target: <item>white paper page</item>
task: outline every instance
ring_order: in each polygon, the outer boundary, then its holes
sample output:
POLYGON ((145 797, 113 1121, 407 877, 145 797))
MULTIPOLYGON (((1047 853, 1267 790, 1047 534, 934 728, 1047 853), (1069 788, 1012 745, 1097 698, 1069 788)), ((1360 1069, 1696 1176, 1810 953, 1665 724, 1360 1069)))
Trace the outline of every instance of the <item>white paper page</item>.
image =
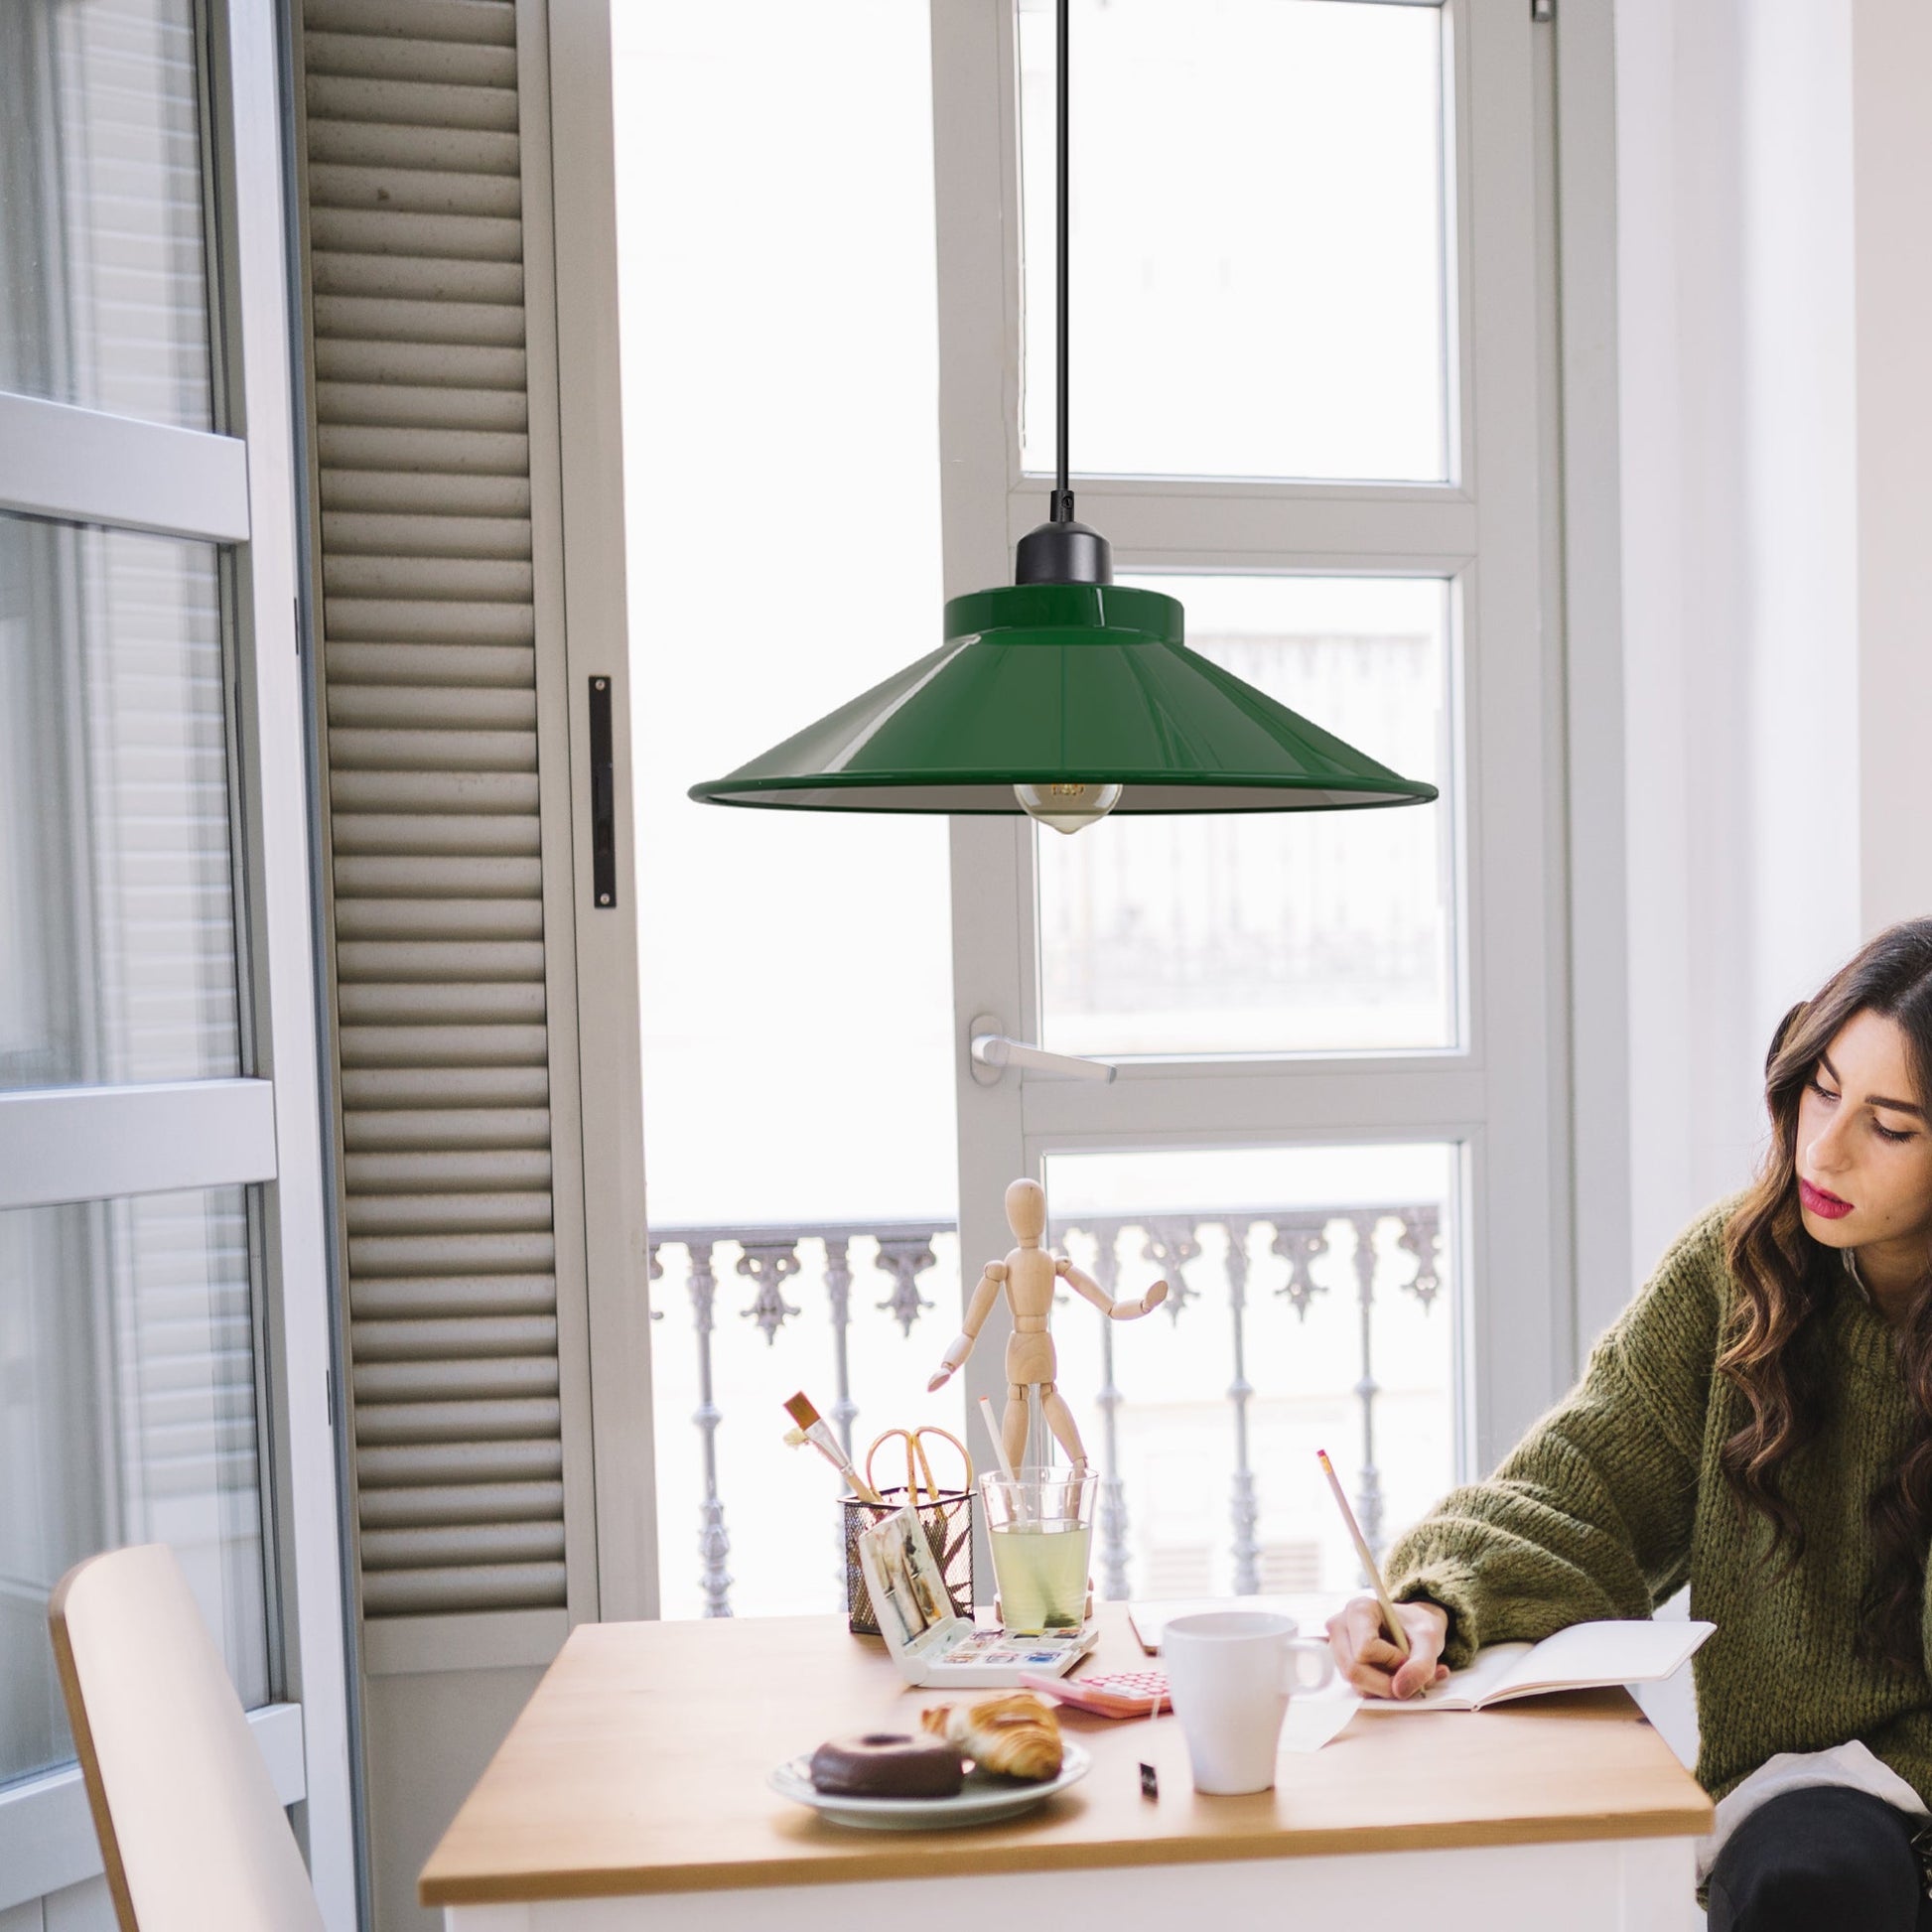
POLYGON ((1541 1689, 1576 1688, 1660 1681, 1674 1674, 1717 1627, 1709 1621, 1630 1619, 1593 1621, 1570 1626, 1535 1645, 1533 1652, 1486 1693, 1494 1698, 1529 1695, 1541 1689))
POLYGON ((1470 1664, 1418 1697, 1402 1700, 1374 1697, 1363 1700, 1364 1711, 1389 1714, 1445 1708, 1471 1709, 1475 1701, 1500 1687, 1535 1647, 1526 1642, 1489 1645, 1478 1652, 1470 1664))
POLYGON ((1292 1699, 1280 1742, 1281 1751, 1306 1753, 1318 1750, 1340 1733, 1363 1701, 1337 1679, 1319 1693, 1298 1691, 1292 1699))

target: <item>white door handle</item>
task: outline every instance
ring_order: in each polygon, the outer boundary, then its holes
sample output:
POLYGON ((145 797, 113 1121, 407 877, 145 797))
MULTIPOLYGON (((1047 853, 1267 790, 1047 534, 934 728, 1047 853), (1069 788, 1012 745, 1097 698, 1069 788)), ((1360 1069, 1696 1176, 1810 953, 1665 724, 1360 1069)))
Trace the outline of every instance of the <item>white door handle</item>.
POLYGON ((1013 1066, 1055 1077, 1111 1083, 1116 1077, 1118 1068, 1109 1062, 1052 1052, 1005 1035, 996 1017, 982 1014, 973 1020, 969 1034, 972 1070, 977 1082, 988 1085, 995 1084, 1006 1067, 1013 1066))

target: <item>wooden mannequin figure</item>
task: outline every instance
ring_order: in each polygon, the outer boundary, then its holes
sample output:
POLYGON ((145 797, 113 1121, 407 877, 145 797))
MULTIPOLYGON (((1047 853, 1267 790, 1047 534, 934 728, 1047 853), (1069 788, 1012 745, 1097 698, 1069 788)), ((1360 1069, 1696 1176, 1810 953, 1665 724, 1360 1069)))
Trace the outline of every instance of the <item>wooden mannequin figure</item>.
POLYGON ((944 1352, 940 1368, 929 1380, 928 1391, 940 1389, 968 1358, 1003 1287, 1015 1322, 1006 1353, 1008 1396, 1001 1429, 1007 1459, 1016 1471, 1021 1468, 1027 1443, 1029 1390, 1038 1389, 1045 1423, 1066 1453, 1076 1475, 1087 1473, 1087 1459, 1073 1417, 1056 1388, 1056 1357, 1048 1326, 1059 1278, 1114 1320, 1142 1317, 1167 1300, 1168 1284, 1160 1280, 1137 1302, 1116 1301, 1065 1257, 1055 1257, 1040 1246, 1046 1220, 1045 1195, 1039 1183, 1025 1178, 1013 1181, 1005 1193, 1006 1216, 1019 1244, 1003 1261, 988 1262, 970 1300, 962 1330, 944 1352))

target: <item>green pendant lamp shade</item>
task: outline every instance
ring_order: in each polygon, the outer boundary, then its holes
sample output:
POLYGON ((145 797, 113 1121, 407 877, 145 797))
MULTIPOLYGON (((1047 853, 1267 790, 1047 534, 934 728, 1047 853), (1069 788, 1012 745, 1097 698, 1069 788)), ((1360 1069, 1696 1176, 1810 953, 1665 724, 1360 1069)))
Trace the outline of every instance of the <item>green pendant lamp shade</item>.
POLYGON ((1108 543, 1075 519, 1069 479, 1068 3, 1056 7, 1056 481, 1048 520, 1019 542, 1015 583, 949 600, 942 647, 723 777, 690 788, 699 802, 797 809, 1030 816, 1067 833, 1108 815, 1340 809, 1431 802, 1437 788, 1399 775, 1185 646, 1181 604, 1158 592, 1114 585, 1108 543))
POLYGON ((694 799, 727 804, 831 810, 1017 815, 1025 809, 1015 787, 1036 787, 1048 812, 1057 789, 1121 785, 1116 815, 1331 809, 1426 802, 1438 796, 1433 785, 1406 779, 1185 646, 1180 603, 1157 592, 1106 583, 1024 583, 958 597, 946 603, 943 646, 730 773, 692 788, 694 799))

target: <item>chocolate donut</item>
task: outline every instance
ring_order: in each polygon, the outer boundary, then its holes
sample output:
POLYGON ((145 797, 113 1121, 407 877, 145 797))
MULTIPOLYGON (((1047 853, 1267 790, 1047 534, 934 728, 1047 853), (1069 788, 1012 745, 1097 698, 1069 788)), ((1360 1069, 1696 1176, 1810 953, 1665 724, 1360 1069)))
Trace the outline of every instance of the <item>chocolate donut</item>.
POLYGON ((822 1742, 810 1759, 810 1779, 816 1791, 828 1795, 919 1798, 956 1796, 963 1788, 964 1768, 961 1751, 938 1736, 914 1737, 903 1733, 870 1732, 822 1742))

